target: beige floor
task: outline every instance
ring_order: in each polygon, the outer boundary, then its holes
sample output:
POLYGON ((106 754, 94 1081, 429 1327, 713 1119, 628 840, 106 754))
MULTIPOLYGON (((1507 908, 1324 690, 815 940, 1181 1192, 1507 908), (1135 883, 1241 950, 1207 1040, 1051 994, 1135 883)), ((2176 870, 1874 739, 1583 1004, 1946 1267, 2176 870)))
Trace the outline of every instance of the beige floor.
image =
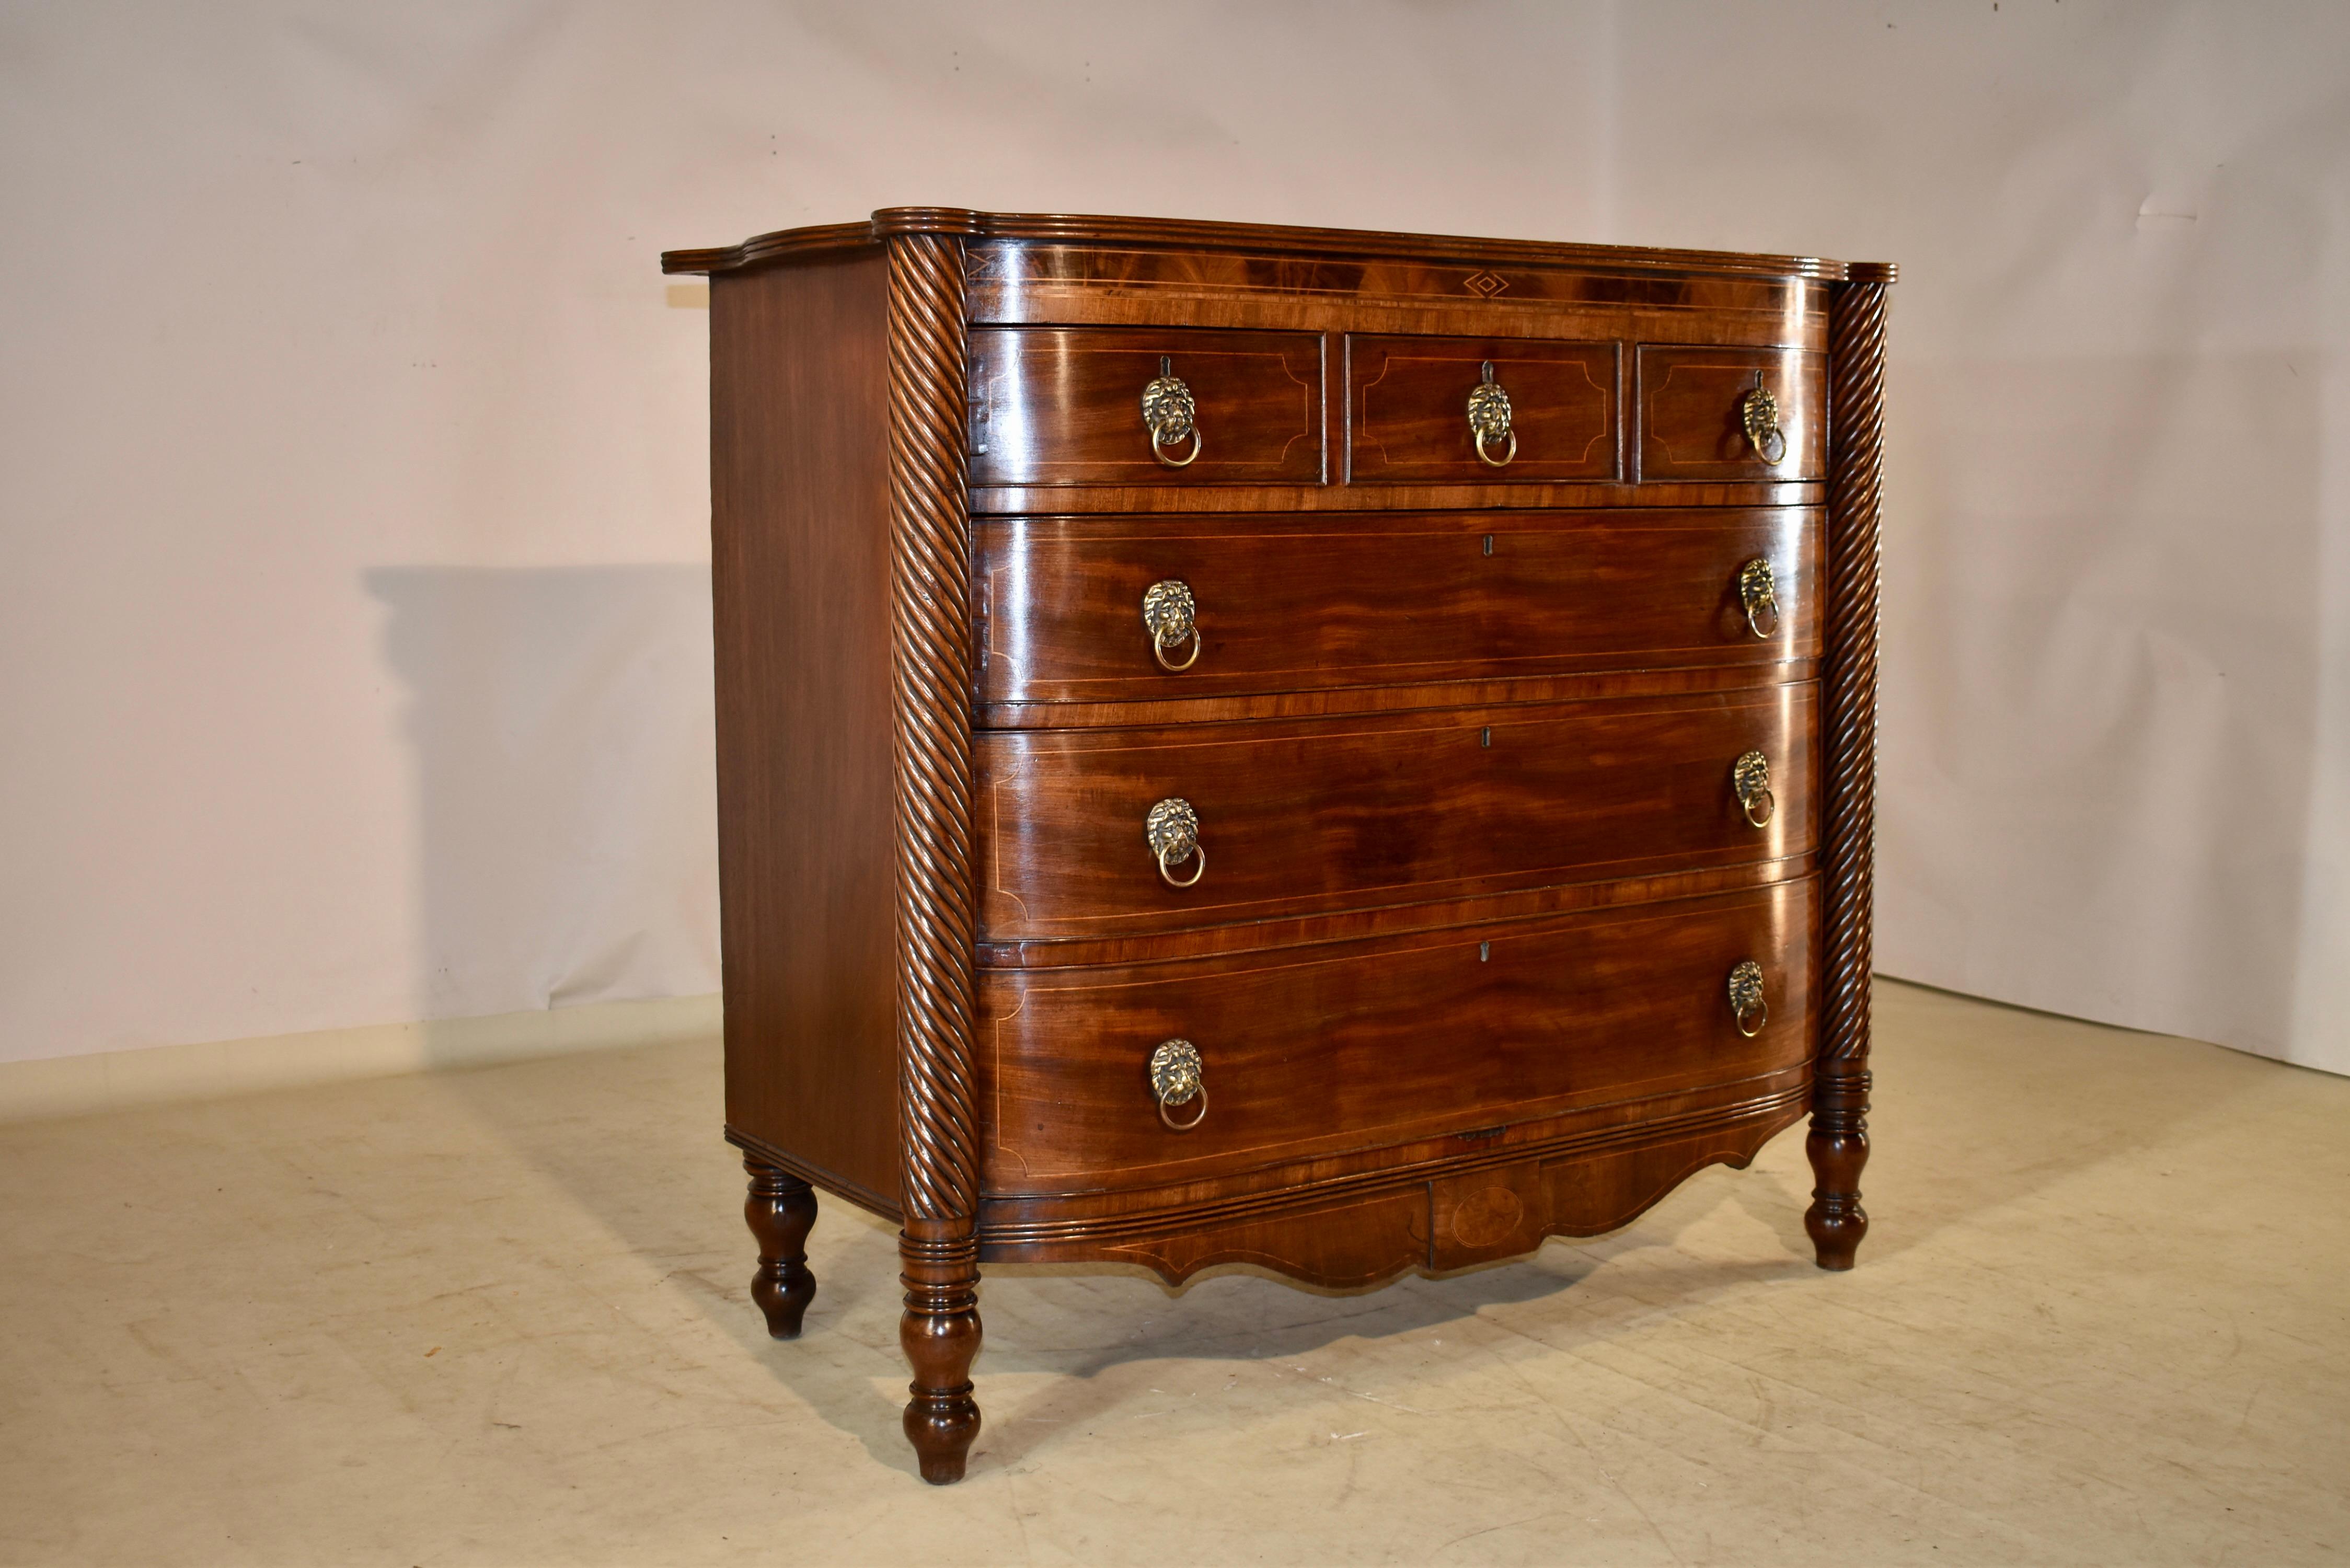
POLYGON ((828 1204, 812 1249, 822 1288, 803 1342, 770 1343, 748 1302, 737 1168, 720 1139, 715 1046, 668 1046, 0 1129, 0 1558, 23 1563, 2303 1563, 2350 1554, 2350 1083, 2240 1054, 1881 986, 1877 1150, 1866 1184, 1875 1225, 1856 1273, 1830 1277, 1808 1263, 1801 1133, 1783 1135, 1749 1172, 1707 1171, 1627 1231, 1508 1266, 1337 1297, 1231 1272, 1170 1293, 1139 1273, 1007 1268, 990 1276, 978 1385, 989 1422, 960 1488, 920 1486, 900 1442, 893 1246, 883 1226, 828 1204))

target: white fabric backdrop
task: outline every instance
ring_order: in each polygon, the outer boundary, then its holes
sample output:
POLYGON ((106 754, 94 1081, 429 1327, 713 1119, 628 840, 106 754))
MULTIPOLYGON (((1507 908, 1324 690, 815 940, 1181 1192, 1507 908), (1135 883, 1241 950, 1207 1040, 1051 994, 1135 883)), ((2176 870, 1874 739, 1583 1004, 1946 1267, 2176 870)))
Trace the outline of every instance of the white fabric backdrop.
POLYGON ((2017 0, 1887 4, 958 5, 116 4, 8 5, 0 30, 5 364, 0 384, 0 1057, 23 1057, 715 989, 702 313, 674 303, 655 253, 904 202, 1212 217, 1895 259, 1879 957, 1891 974, 2350 1070, 2350 414, 2343 353, 2350 329, 2350 6, 2017 0))

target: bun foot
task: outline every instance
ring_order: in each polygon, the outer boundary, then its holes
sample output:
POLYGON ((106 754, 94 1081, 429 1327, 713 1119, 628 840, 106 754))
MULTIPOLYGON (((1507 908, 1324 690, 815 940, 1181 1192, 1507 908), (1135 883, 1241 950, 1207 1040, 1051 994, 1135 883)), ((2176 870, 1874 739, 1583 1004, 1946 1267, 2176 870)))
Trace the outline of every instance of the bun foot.
POLYGON ((771 1337, 788 1340, 801 1336, 806 1311, 816 1294, 816 1279, 806 1264, 806 1241, 816 1217, 817 1204, 810 1184, 748 1155, 743 1162, 750 1179, 744 1211, 747 1223, 760 1247, 759 1266, 751 1282, 751 1296, 764 1314, 771 1337))

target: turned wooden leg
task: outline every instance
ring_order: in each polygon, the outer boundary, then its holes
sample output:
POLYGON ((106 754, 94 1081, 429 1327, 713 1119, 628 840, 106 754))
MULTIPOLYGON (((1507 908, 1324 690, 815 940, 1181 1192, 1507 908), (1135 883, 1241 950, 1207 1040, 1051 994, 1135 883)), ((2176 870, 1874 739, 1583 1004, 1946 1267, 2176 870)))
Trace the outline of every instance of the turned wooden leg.
POLYGON ((750 1179, 744 1209, 746 1221, 760 1248, 759 1266, 751 1282, 751 1295, 763 1313, 773 1338, 794 1339, 801 1335, 804 1315, 816 1293, 816 1279, 806 1264, 806 1241, 816 1217, 817 1204, 810 1184, 754 1157, 745 1156, 744 1166, 750 1179))
POLYGON ((1865 1069, 1819 1077, 1814 1085, 1814 1116, 1804 1147, 1816 1179, 1812 1202, 1804 1216, 1805 1229, 1814 1244, 1817 1266, 1838 1271, 1851 1269, 1869 1222, 1861 1203, 1859 1179, 1868 1155, 1866 1117, 1872 1075, 1865 1069))
POLYGON ((983 1338, 977 1306, 977 1246, 966 1222, 909 1220, 899 1240, 905 1303, 900 1327, 900 1343, 913 1373, 902 1426, 918 1456, 921 1478, 933 1484, 946 1484, 962 1479, 968 1452, 982 1425, 969 1372, 983 1338))

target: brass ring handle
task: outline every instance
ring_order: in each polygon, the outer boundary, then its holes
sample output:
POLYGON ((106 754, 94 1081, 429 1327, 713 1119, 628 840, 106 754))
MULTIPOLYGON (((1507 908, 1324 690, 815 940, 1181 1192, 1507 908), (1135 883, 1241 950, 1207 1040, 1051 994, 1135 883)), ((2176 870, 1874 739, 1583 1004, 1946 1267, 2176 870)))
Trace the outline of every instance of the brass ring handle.
POLYGON ((1491 360, 1483 362, 1481 381, 1471 391, 1467 401, 1467 419, 1472 432, 1476 456, 1488 466, 1498 468, 1507 466, 1517 454, 1518 442, 1512 425, 1512 406, 1506 391, 1496 382, 1491 360), (1497 442, 1507 438, 1506 452, 1497 460, 1486 448, 1489 441, 1497 442))
POLYGON ((1200 431, 1194 425, 1188 432, 1191 444, 1190 453, 1179 459, 1167 455, 1170 446, 1180 441, 1182 437, 1176 437, 1173 443, 1163 443, 1162 434, 1154 429, 1151 439, 1154 456, 1164 465, 1172 468, 1186 468, 1199 457, 1202 445, 1200 431))
POLYGON ((1775 591, 1775 577, 1768 560, 1759 557, 1744 563, 1740 571, 1738 590, 1750 630, 1758 639, 1767 640, 1775 635, 1780 624, 1780 611, 1775 591), (1762 624, 1762 618, 1767 611, 1769 625, 1762 624))
MULTIPOLYGON (((1178 880, 1170 870, 1170 857, 1165 850, 1157 853, 1157 862, 1159 873, 1168 885, 1180 889, 1191 888, 1198 883, 1204 875, 1206 860, 1204 848, 1195 843, 1191 849, 1191 857, 1196 858, 1197 867, 1188 879, 1178 880)), ((1174 859, 1179 863, 1183 857, 1178 857, 1174 859)))
POLYGON ((1181 672, 1194 665, 1203 646, 1195 622, 1196 602, 1189 585, 1178 579, 1166 579, 1149 586, 1142 599, 1142 621, 1151 636, 1154 657, 1162 668, 1170 672, 1181 672), (1169 652, 1189 639, 1192 645, 1191 654, 1180 663, 1170 661, 1169 652))
POLYGON ((1198 1127, 1204 1119, 1209 1107, 1201 1058, 1197 1047, 1187 1039, 1176 1038, 1160 1043, 1152 1052, 1149 1061, 1149 1077, 1162 1123, 1174 1132, 1186 1132, 1198 1127), (1170 1107, 1188 1104, 1196 1098, 1200 1107, 1189 1121, 1178 1123, 1170 1114, 1170 1107))
POLYGON ((1169 797, 1155 804, 1146 815, 1145 836, 1162 879, 1171 888, 1187 888, 1197 884, 1204 875, 1206 861, 1204 848, 1199 841, 1199 816, 1189 802, 1178 797, 1169 797), (1178 880, 1170 867, 1196 857, 1197 867, 1188 879, 1178 880))
POLYGON ((1189 1122, 1178 1123, 1169 1115, 1170 1102, 1162 1098, 1159 1103, 1159 1113, 1163 1124, 1176 1132, 1186 1132, 1198 1127, 1204 1119, 1208 1110, 1208 1095, 1203 1083, 1198 1087, 1197 1097, 1200 1107, 1189 1122))
POLYGON ((1513 431, 1507 431, 1508 446, 1503 456, 1497 460, 1490 455, 1486 450, 1487 434, 1481 431, 1475 435, 1475 447, 1478 457, 1490 466, 1498 468, 1505 466, 1515 458, 1518 447, 1518 439, 1513 431))
POLYGON ((1742 1035, 1749 1038, 1756 1036, 1769 1024, 1769 1011, 1763 996, 1764 976, 1760 964, 1752 959, 1742 961, 1731 969, 1728 981, 1728 993, 1736 1025, 1742 1035), (1750 1028, 1748 1021, 1751 1015, 1755 1020, 1750 1028))
POLYGON ((1756 749, 1743 753, 1733 763, 1732 784, 1747 820, 1758 829, 1766 826, 1775 814, 1775 797, 1770 786, 1769 764, 1766 754, 1756 749))
POLYGON ((1168 671, 1180 673, 1191 668, 1198 659, 1201 649, 1201 641, 1197 631, 1195 628, 1188 634, 1192 646, 1191 654, 1180 663, 1170 662, 1167 655, 1171 647, 1180 646, 1183 639, 1178 638, 1170 644, 1162 634, 1154 634, 1152 645, 1154 655, 1160 666, 1168 671))
POLYGON ((1199 457, 1204 444, 1197 424, 1195 400, 1186 382, 1171 374, 1171 357, 1161 356, 1160 375, 1148 383, 1141 393, 1141 414, 1150 438, 1152 454, 1164 465, 1175 469, 1188 466, 1199 457), (1189 454, 1179 458, 1169 455, 1189 439, 1191 444, 1189 454))
POLYGON ((1762 383, 1762 372, 1757 370, 1755 386, 1742 400, 1740 410, 1743 431, 1756 456, 1768 466, 1777 466, 1784 461, 1788 451, 1787 437, 1779 421, 1779 409, 1775 397, 1762 383), (1776 441, 1776 455, 1772 454, 1771 444, 1776 441))

